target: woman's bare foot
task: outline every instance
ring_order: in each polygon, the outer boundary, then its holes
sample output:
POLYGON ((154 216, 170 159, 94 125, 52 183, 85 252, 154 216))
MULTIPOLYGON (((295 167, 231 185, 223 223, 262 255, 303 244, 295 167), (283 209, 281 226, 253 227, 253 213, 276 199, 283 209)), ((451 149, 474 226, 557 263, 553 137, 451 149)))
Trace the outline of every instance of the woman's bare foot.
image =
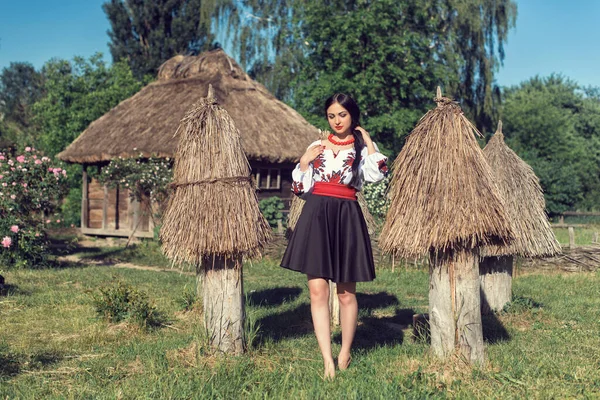
POLYGON ((335 365, 333 359, 324 362, 324 379, 327 380, 333 380, 335 377, 335 365))
POLYGON ((346 370, 349 366, 351 362, 351 356, 349 353, 345 354, 340 353, 338 356, 338 368, 341 370, 346 370))

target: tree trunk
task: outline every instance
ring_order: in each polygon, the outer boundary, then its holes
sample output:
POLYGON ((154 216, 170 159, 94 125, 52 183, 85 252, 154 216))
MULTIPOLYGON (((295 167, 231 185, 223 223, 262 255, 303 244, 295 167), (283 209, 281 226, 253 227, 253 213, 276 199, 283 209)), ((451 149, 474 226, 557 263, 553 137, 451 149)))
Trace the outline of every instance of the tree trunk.
POLYGON ((501 311, 512 299, 513 256, 502 256, 500 257, 486 257, 480 262, 479 271, 479 276, 481 288, 481 298, 482 312, 487 313, 494 311, 501 311))
POLYGON ((331 324, 334 326, 340 326, 340 310, 339 299, 337 295, 337 286, 333 281, 329 281, 330 296, 329 299, 329 307, 331 319, 331 324))
POLYGON ((430 290, 429 295, 431 346, 434 353, 441 358, 446 358, 457 350, 471 363, 480 364, 484 362, 484 348, 480 306, 480 290, 477 258, 473 252, 461 251, 450 255, 446 254, 432 255, 430 265, 430 290))
POLYGON ((245 319, 243 285, 242 257, 230 258, 215 255, 207 258, 203 261, 204 276, 202 280, 203 294, 204 321, 209 338, 209 343, 216 349, 228 354, 237 355, 243 353, 245 345, 244 328, 245 319))

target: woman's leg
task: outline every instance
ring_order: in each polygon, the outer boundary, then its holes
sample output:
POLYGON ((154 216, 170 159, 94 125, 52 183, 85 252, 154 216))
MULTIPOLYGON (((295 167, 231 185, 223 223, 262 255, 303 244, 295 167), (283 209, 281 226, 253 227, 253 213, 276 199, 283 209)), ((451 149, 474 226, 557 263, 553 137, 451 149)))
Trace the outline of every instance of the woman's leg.
POLYGON ((347 368, 350 362, 351 354, 351 348, 357 326, 358 306, 356 298, 356 282, 349 282, 347 283, 337 283, 337 290, 340 306, 342 337, 342 344, 338 359, 338 365, 341 370, 343 370, 347 368))
POLYGON ((335 370, 331 347, 330 318, 329 306, 328 302, 329 296, 329 284, 327 280, 320 278, 308 275, 308 284, 311 301, 311 313, 316 336, 324 361, 324 374, 325 378, 333 378, 335 374, 335 370))

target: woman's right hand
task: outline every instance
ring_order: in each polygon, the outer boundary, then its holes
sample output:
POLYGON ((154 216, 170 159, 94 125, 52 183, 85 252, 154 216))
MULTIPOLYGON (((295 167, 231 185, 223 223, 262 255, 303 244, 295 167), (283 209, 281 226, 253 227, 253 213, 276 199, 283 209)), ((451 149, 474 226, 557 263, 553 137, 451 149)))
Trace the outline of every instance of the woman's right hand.
POLYGON ((322 154, 325 148, 322 144, 317 144, 308 148, 300 160, 300 170, 303 172, 307 170, 310 163, 316 159, 320 154, 322 154))

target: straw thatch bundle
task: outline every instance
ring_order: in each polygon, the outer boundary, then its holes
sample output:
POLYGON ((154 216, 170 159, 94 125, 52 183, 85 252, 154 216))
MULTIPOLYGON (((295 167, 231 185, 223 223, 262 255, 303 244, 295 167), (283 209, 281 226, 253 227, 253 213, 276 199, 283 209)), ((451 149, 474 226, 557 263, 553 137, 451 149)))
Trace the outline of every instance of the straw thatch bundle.
POLYGON ((492 175, 474 135, 479 133, 463 114, 457 103, 442 96, 438 87, 437 107, 424 115, 408 138, 405 145, 392 166, 393 176, 389 190, 391 203, 380 238, 380 246, 383 251, 407 258, 416 258, 432 252, 451 252, 457 249, 473 249, 479 246, 493 244, 507 244, 512 238, 512 232, 498 190, 494 184, 492 175))
POLYGON ((531 167, 506 145, 502 131, 502 123, 499 122, 497 131, 487 144, 483 151, 485 157, 492 170, 496 183, 504 202, 506 210, 515 234, 515 241, 509 246, 489 246, 482 250, 483 255, 488 256, 518 255, 525 257, 549 257, 560 253, 561 249, 549 223, 545 211, 545 202, 542 189, 538 178, 531 167))
POLYGON ((206 255, 214 255, 233 257, 246 255, 255 256, 270 238, 271 229, 259 210, 255 189, 250 178, 250 167, 242 149, 239 133, 228 113, 217 104, 212 87, 210 85, 208 96, 193 107, 182 120, 177 130, 179 141, 174 168, 174 190, 170 197, 164 217, 161 232, 164 253, 175 262, 186 262, 198 265, 206 255))

